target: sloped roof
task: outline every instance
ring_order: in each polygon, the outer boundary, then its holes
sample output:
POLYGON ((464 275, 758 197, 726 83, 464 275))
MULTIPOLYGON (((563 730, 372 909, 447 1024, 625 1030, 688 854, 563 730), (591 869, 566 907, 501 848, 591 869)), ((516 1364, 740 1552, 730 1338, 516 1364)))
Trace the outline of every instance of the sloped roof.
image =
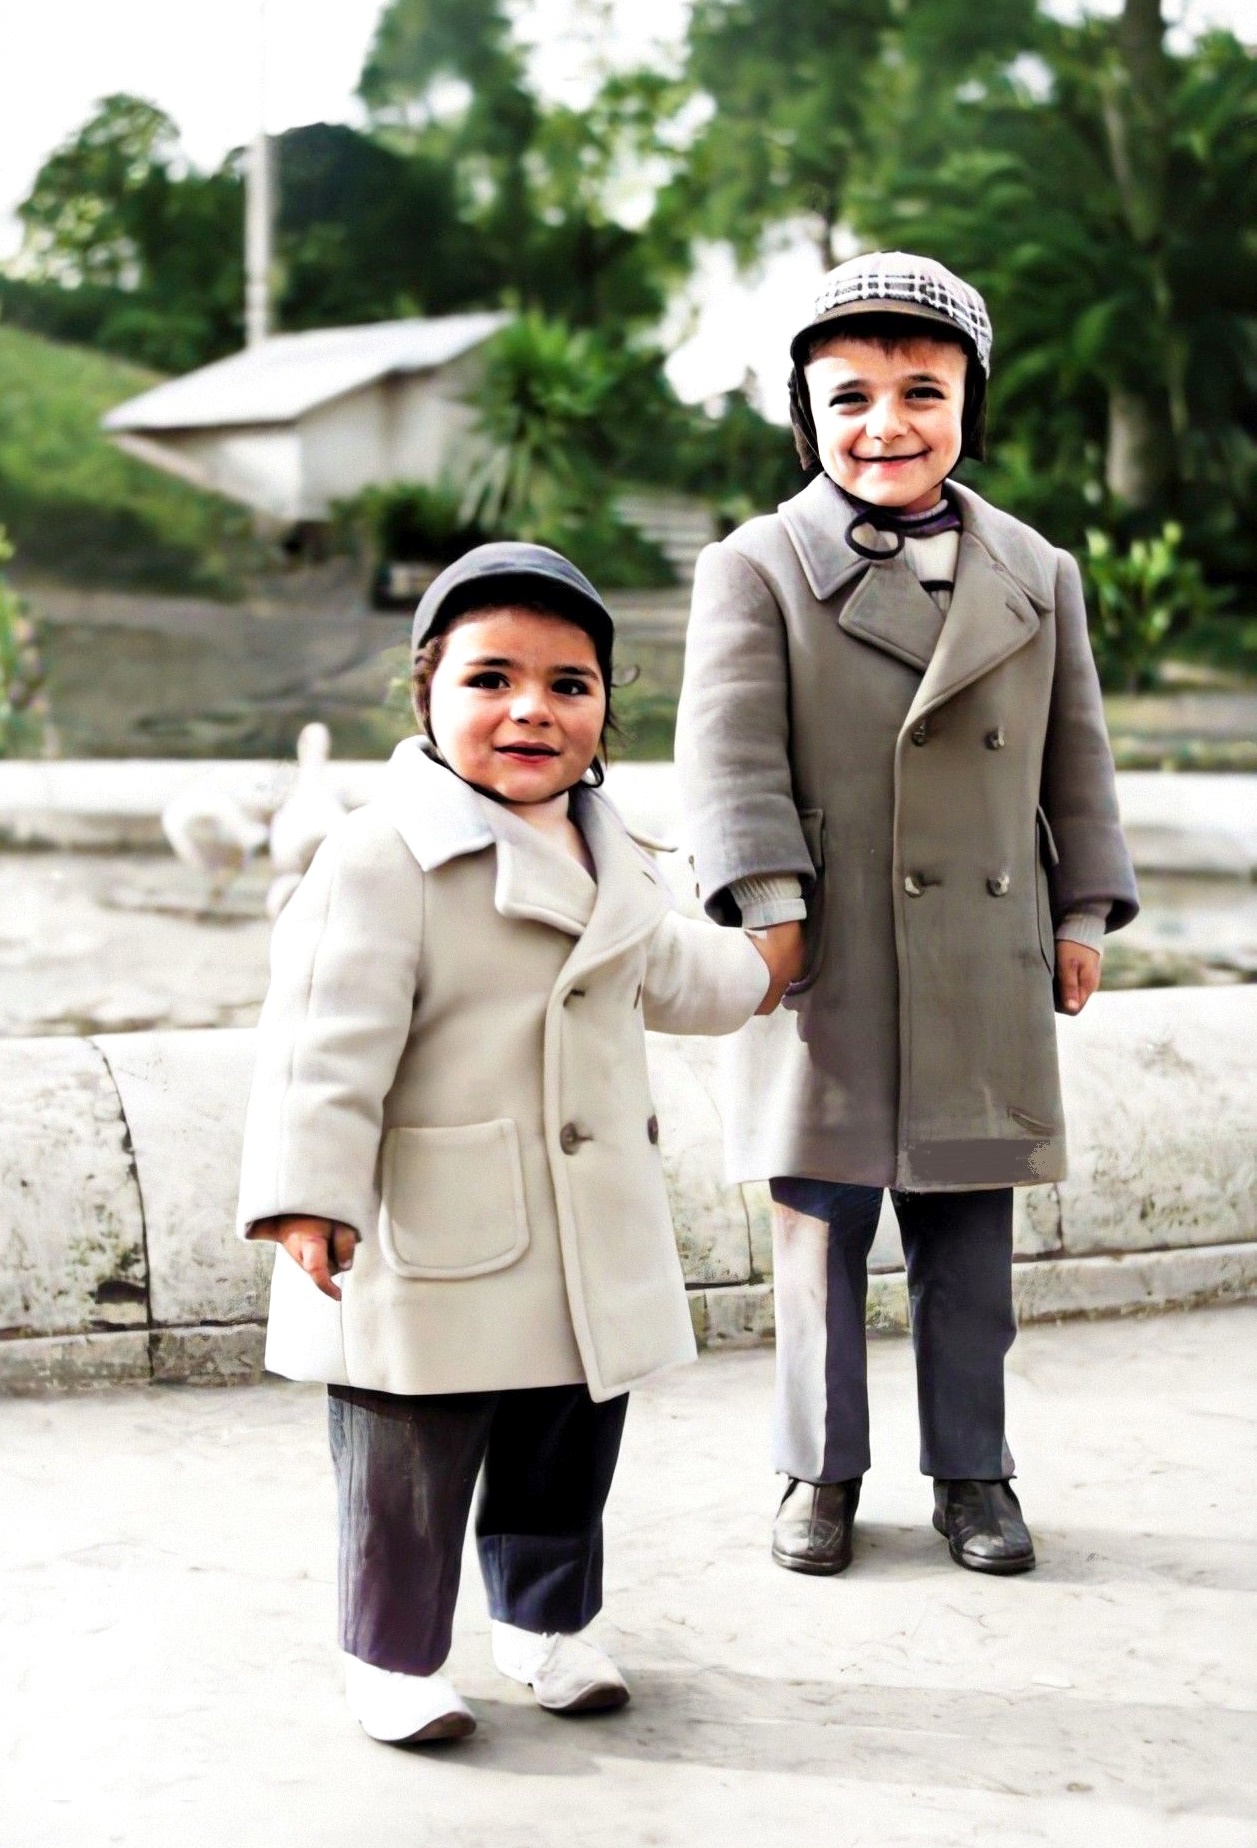
POLYGON ((101 421, 107 433, 144 432, 290 423, 315 407, 390 374, 428 371, 444 365, 486 340, 512 317, 505 313, 481 312, 427 319, 418 318, 276 335, 259 345, 162 384, 112 409, 101 421))

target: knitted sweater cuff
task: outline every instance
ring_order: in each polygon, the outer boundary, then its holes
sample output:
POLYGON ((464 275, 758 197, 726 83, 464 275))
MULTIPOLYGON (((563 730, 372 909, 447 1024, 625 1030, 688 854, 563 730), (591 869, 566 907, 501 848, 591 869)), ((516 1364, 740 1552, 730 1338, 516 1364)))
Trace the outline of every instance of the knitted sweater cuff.
POLYGON ((1055 928, 1055 939, 1073 941, 1102 954, 1104 945, 1105 927, 1109 907, 1105 906, 1101 911, 1076 910, 1063 917, 1055 928))
POLYGON ((759 929, 786 922, 805 920, 807 913, 800 881, 795 875, 784 874, 748 877, 734 881, 729 889, 739 909, 743 927, 749 929, 759 929))

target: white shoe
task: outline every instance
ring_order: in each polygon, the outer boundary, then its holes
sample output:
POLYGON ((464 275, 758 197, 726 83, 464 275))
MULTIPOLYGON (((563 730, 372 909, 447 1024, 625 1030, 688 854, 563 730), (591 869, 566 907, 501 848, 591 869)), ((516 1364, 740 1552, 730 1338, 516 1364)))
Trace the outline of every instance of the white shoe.
POLYGON ((539 1705, 550 1712, 572 1713, 621 1708, 630 1698, 628 1686, 614 1662, 597 1646, 580 1635, 534 1633, 495 1619, 491 1625, 492 1656, 499 1671, 516 1681, 531 1687, 539 1705))
POLYGON ((475 1730, 475 1717, 449 1681, 440 1674, 419 1676, 381 1669, 351 1655, 345 1655, 346 1697, 351 1711, 371 1739, 396 1745, 463 1738, 475 1730))

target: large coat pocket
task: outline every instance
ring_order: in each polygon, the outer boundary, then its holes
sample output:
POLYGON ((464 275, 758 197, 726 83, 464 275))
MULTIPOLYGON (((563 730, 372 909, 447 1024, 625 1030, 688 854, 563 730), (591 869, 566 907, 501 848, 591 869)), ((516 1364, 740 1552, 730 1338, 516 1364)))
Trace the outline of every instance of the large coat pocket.
POLYGON ((508 1267, 521 1257, 530 1243, 518 1133, 513 1120, 501 1119, 479 1124, 444 1127, 396 1127, 387 1132, 384 1140, 379 1231, 382 1253, 392 1269, 406 1278, 439 1280, 475 1277, 508 1267))

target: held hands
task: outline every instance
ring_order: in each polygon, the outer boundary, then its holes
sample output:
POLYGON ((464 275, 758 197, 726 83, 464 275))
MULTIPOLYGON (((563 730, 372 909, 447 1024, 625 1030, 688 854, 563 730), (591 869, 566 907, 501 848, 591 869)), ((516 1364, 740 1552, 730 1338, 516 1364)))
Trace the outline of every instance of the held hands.
POLYGON ((303 1215, 284 1215, 258 1223, 253 1230, 252 1237, 279 1243, 293 1260, 301 1266, 322 1293, 337 1301, 341 1299, 341 1290, 332 1280, 334 1274, 351 1270, 356 1237, 352 1227, 325 1219, 303 1215))
POLYGON ((1077 1015, 1100 985, 1101 957, 1097 951, 1067 938, 1061 938, 1056 941, 1055 965, 1057 994, 1063 1011, 1071 1015, 1077 1015))
POLYGON ((756 1011, 756 1015, 768 1015, 776 1009, 789 985, 801 978, 805 965, 805 949, 803 927, 797 920, 745 932, 768 967, 770 977, 768 990, 756 1011))

